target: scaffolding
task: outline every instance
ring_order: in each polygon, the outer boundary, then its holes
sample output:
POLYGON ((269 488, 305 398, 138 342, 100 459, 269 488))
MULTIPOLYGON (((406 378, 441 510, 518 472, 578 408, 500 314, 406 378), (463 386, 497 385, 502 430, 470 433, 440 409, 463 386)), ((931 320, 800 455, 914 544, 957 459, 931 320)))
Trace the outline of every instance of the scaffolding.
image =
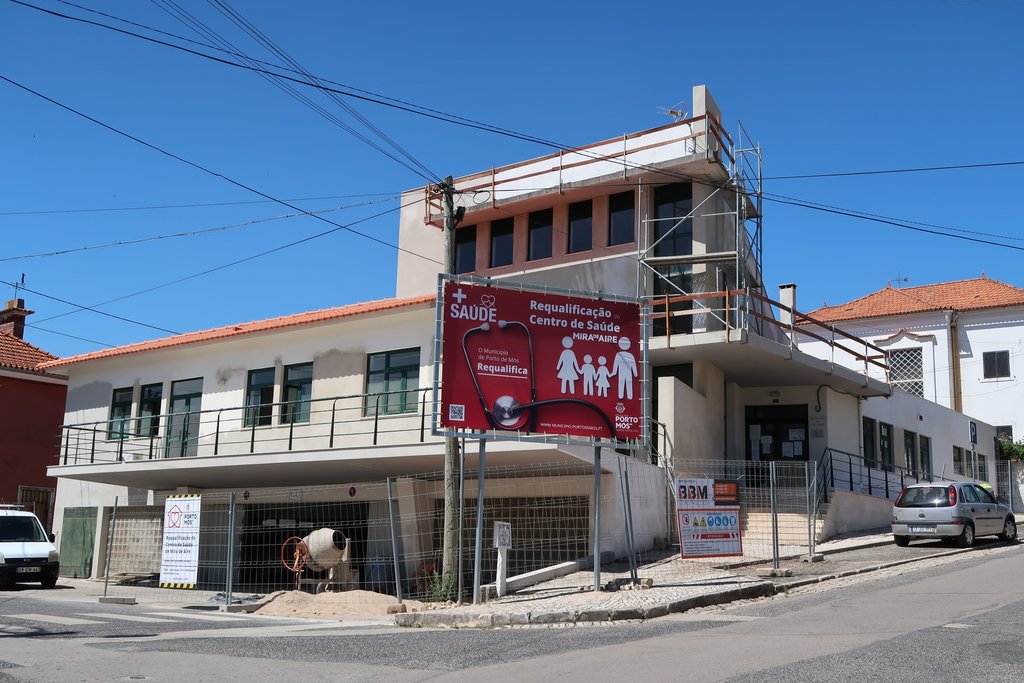
POLYGON ((687 333, 753 327, 760 335, 762 320, 758 315, 750 315, 750 307, 763 308, 759 302, 765 297, 762 266, 762 192, 763 168, 761 147, 753 142, 747 130, 739 123, 735 140, 724 131, 712 113, 708 111, 704 133, 707 142, 697 145, 706 163, 700 175, 665 171, 658 180, 647 178, 639 186, 641 213, 638 246, 638 297, 652 302, 654 335, 670 336, 674 332, 687 333), (690 208, 684 214, 658 215, 657 194, 659 187, 678 182, 691 183, 690 208), (672 248, 672 242, 685 232, 690 234, 688 254, 672 248), (695 239, 694 225, 702 226, 702 240, 695 239))

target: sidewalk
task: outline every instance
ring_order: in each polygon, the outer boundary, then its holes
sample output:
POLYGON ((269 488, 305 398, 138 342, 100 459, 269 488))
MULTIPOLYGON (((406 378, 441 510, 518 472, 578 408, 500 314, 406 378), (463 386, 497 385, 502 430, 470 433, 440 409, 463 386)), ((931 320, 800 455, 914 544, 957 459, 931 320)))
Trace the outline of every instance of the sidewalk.
POLYGON ((413 627, 482 628, 536 624, 599 622, 650 619, 699 607, 767 596, 799 586, 959 551, 942 549, 932 554, 892 552, 893 558, 864 557, 859 551, 886 546, 895 550, 890 532, 880 531, 842 538, 821 544, 815 549, 825 558, 818 562, 801 561, 801 552, 781 552, 781 568, 791 570, 792 576, 758 577, 756 569, 772 568, 771 560, 745 558, 736 562, 711 564, 703 561, 683 560, 676 554, 641 566, 639 576, 654 581, 650 588, 623 590, 613 588, 628 585, 630 577, 628 564, 621 562, 602 565, 601 584, 614 589, 593 592, 593 571, 581 571, 478 605, 448 606, 396 615, 396 625, 413 627))
MULTIPOLYGON (((591 623, 650 619, 705 606, 769 596, 801 586, 950 554, 970 551, 939 546, 896 548, 888 530, 878 530, 832 540, 818 545, 815 552, 823 556, 822 561, 806 562, 807 548, 783 547, 780 551, 781 576, 761 577, 758 571, 772 568, 771 558, 753 557, 685 561, 670 551, 640 566, 638 575, 650 588, 632 587, 628 562, 603 563, 601 575, 603 591, 593 591, 593 570, 578 571, 478 605, 430 604, 415 611, 379 617, 378 623, 410 627, 483 628, 510 626, 591 623)), ((213 592, 154 589, 136 590, 121 587, 111 593, 136 595, 138 602, 152 608, 183 609, 223 609, 223 596, 213 592)), ((95 602, 103 595, 103 581, 61 578, 55 590, 31 590, 36 597, 95 602)), ((243 608, 248 612, 269 600, 255 599, 243 608)), ((334 616, 316 615, 322 619, 348 619, 340 614, 334 616)))

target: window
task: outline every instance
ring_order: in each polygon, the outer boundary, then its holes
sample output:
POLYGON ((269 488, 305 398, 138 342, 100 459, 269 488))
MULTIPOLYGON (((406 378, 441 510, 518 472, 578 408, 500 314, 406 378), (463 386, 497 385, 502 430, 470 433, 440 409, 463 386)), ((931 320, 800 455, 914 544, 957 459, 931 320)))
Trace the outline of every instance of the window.
POLYGON ((931 438, 922 435, 919 439, 919 451, 921 475, 926 478, 930 478, 932 474, 931 445, 931 438))
POLYGON ((575 253, 589 250, 593 248, 592 218, 593 210, 591 200, 569 204, 568 211, 569 228, 568 233, 568 253, 575 253))
POLYGON ((985 379, 1006 378, 1010 378, 1009 351, 1005 351, 983 352, 983 375, 985 379))
POLYGON ((655 188, 654 195, 655 241, 660 240, 655 247, 655 256, 688 255, 692 253, 692 220, 688 217, 692 209, 692 187, 690 183, 676 183, 655 188))
POLYGON ((456 273, 466 273, 476 271, 476 246, 477 242, 476 225, 458 228, 455 232, 454 239, 454 265, 456 273))
POLYGON ((547 258, 552 255, 553 217, 552 208, 530 213, 528 219, 528 251, 527 260, 533 260, 547 258))
POLYGON ((610 246, 629 243, 635 241, 635 192, 627 191, 609 196, 609 221, 608 244, 610 246))
POLYGON ((313 363, 308 363, 285 366, 282 401, 283 401, 281 421, 283 424, 298 423, 308 423, 310 419, 310 406, 313 372, 313 363))
POLYGON ((879 448, 882 464, 882 468, 888 471, 892 471, 894 463, 893 454, 894 447, 893 440, 893 426, 885 423, 879 423, 879 448))
POLYGON ((906 470, 910 476, 918 476, 917 457, 917 434, 908 430, 904 430, 904 457, 906 470))
POLYGON ((877 464, 876 431, 876 421, 870 418, 864 417, 862 426, 863 438, 863 453, 865 466, 869 468, 874 468, 877 464))
POLYGON ((159 432, 159 418, 162 402, 162 383, 143 385, 140 390, 138 435, 148 437, 157 436, 159 432))
POLYGON ((491 222, 491 236, 490 267, 492 268, 509 265, 513 262, 514 230, 514 218, 506 218, 491 222))
POLYGON ((131 431, 130 423, 132 406, 133 389, 129 387, 113 390, 108 430, 108 440, 114 440, 125 439, 130 435, 131 431))
POLYGON ((988 475, 986 458, 984 455, 978 454, 977 457, 977 476, 976 478, 984 481, 988 481, 988 475))
POLYGON ((169 414, 166 427, 165 452, 166 457, 191 457, 197 455, 202 416, 201 411, 203 384, 202 377, 172 381, 169 414))
MULTIPOLYGON (((654 248, 654 256, 688 255, 692 253, 692 220, 687 218, 692 208, 692 186, 688 183, 676 183, 655 188, 653 197, 654 233, 651 238, 658 242, 654 248)), ((656 268, 660 276, 655 276, 654 291, 656 295, 674 295, 691 294, 693 290, 693 270, 691 265, 675 264, 656 268)), ((673 333, 693 333, 693 315, 688 312, 694 309, 692 300, 672 302, 670 307, 669 330, 673 333)), ((654 317, 654 335, 662 335, 666 333, 665 319, 659 315, 654 317)))
POLYGON ((915 348, 897 349, 890 351, 889 355, 890 377, 890 383, 895 388, 923 398, 924 393, 922 350, 919 346, 915 348))
POLYGON ((954 474, 960 475, 964 475, 964 451, 961 447, 953 446, 953 468, 954 474))
POLYGON ((271 422, 275 371, 273 367, 249 371, 248 377, 244 426, 268 426, 271 422))
POLYGON ((368 355, 365 414, 392 414, 417 411, 419 364, 420 349, 409 349, 372 354, 368 355))

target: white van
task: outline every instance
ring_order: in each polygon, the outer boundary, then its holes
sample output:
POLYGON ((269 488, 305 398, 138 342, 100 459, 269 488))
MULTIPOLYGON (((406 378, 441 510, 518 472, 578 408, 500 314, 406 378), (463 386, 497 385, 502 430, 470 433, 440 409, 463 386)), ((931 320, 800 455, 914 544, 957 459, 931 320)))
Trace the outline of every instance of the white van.
POLYGON ((0 505, 0 587, 19 582, 40 582, 43 588, 52 588, 56 583, 59 571, 59 554, 53 543, 54 538, 52 534, 48 536, 39 520, 33 513, 25 511, 20 506, 8 505, 0 505))

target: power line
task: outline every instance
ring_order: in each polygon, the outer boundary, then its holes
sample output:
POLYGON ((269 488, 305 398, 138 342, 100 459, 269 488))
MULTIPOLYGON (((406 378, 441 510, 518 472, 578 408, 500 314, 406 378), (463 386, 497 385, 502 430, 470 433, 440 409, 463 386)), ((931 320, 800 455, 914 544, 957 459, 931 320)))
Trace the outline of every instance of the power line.
MULTIPOLYGON (((805 208, 813 208, 820 207, 848 212, 863 220, 881 219, 942 230, 1009 240, 1014 241, 1024 241, 1024 238, 1015 236, 984 232, 900 218, 896 218, 889 216, 840 207, 786 196, 775 193, 766 193, 762 192, 762 196, 770 202, 776 198, 798 202, 798 206, 805 208)), ((945 235, 951 237, 957 237, 954 235, 945 235)))
POLYGON ((272 196, 225 175, 182 157, 99 120, 0 74, 0 79, 43 100, 146 147, 210 175, 226 181, 240 188, 331 225, 377 243, 407 254, 435 263, 441 264, 434 259, 357 230, 302 209, 295 205, 272 196))
MULTIPOLYGON (((258 68, 254 68, 256 73, 294 99, 344 130, 354 137, 401 165, 428 182, 435 182, 436 178, 428 169, 372 125, 369 121, 347 106, 351 115, 393 147, 400 154, 409 159, 410 163, 402 160, 335 116, 304 94, 298 91, 278 75, 258 68)), ((250 66, 256 67, 255 61, 205 23, 179 5, 175 0, 150 0, 156 5, 197 33, 231 50, 233 54, 250 66)), ((284 55, 283 50, 278 53, 284 55)))
POLYGON ((776 197, 769 200, 778 203, 792 205, 832 214, 857 218, 923 233, 1005 248, 1024 252, 1024 246, 1011 245, 984 239, 946 233, 893 220, 890 220, 862 215, 852 211, 826 207, 798 201, 787 201, 776 197))
MULTIPOLYGON (((92 25, 128 35, 230 66, 252 70, 325 91, 371 102, 453 124, 485 131, 566 151, 572 151, 583 156, 595 156, 559 143, 534 136, 425 108, 409 103, 342 85, 350 90, 334 89, 322 84, 330 82, 320 78, 317 83, 268 71, 255 66, 237 63, 185 47, 98 22, 53 11, 18 0, 10 0, 15 3, 62 18, 92 25)), ((901 222, 846 210, 829 210, 810 202, 790 198, 786 200, 775 199, 766 193, 761 193, 766 200, 867 220, 935 235, 1015 249, 1014 245, 1007 245, 920 228, 901 222)), ((655 170, 667 176, 719 189, 724 185, 661 169, 654 169, 641 164, 633 164, 623 161, 623 166, 641 170, 655 170)), ((1015 164, 1024 162, 998 162, 1002 164, 1015 164)), ((935 167, 937 171, 943 167, 935 167)))
POLYGON ((26 322, 25 326, 32 329, 69 338, 94 344, 110 348, 116 348, 116 345, 98 341, 46 328, 42 328, 35 324, 26 322))
MULTIPOLYGON (((196 208, 274 203, 269 200, 248 200, 244 201, 153 205, 120 207, 81 208, 0 212, 0 216, 41 215, 73 213, 112 212, 196 208)), ((399 196, 399 193, 371 193, 295 198, 286 198, 285 201, 317 201, 356 198, 363 197, 386 197, 393 198, 399 196)))
MULTIPOLYGON (((337 232, 341 229, 340 227, 324 231, 265 250, 261 252, 170 281, 95 304, 96 307, 103 306, 171 286, 259 258, 337 232)), ((419 200, 404 205, 395 207, 355 221, 348 225, 353 225, 364 222, 395 212, 419 202, 419 200)), ((67 316, 79 311, 70 311, 41 319, 35 322, 44 322, 67 316)))
POLYGON ((1024 161, 1009 161, 1005 162, 997 162, 920 167, 859 171, 776 176, 765 176, 762 180, 779 180, 861 176, 910 173, 957 170, 1017 166, 1024 166, 1024 161))
MULTIPOLYGON (((74 253, 101 249, 135 245, 168 239, 200 236, 234 229, 247 227, 262 223, 299 217, 306 216, 306 213, 295 213, 252 220, 244 222, 204 229, 151 236, 143 238, 76 247, 59 250, 0 258, 0 263, 27 259, 52 257, 74 253)), ((313 211, 308 213, 321 214, 378 203, 389 200, 378 200, 373 202, 367 202, 313 211)))
MULTIPOLYGON (((290 55, 274 41, 229 4, 226 0, 207 0, 212 5, 237 26, 271 52, 275 54, 304 77, 318 85, 322 85, 320 80, 290 55)), ((322 89, 321 92, 378 137, 419 168, 437 183, 441 178, 418 160, 407 150, 355 108, 335 94, 322 89)))
MULTIPOLYGON (((180 334, 172 330, 99 310, 95 307, 78 304, 65 299, 34 290, 19 284, 17 287, 23 291, 29 292, 38 296, 72 306, 78 309, 87 310, 114 319, 174 335, 180 334)), ((0 283, 12 287, 16 287, 15 283, 0 280, 0 283)))

